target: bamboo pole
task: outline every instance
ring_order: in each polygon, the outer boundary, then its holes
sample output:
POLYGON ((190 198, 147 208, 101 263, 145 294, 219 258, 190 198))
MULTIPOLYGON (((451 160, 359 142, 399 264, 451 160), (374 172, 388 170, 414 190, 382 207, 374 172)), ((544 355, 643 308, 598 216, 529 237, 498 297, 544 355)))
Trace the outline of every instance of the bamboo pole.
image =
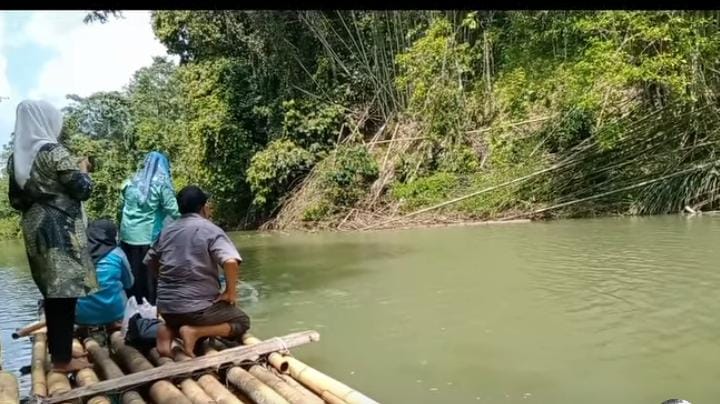
POLYGON ((46 344, 47 340, 46 334, 38 334, 33 337, 31 373, 31 380, 32 386, 31 391, 34 396, 41 397, 47 397, 47 382, 45 370, 45 362, 47 354, 46 344))
MULTIPOLYGON (((275 396, 269 395, 262 391, 249 392, 238 386, 240 391, 238 396, 230 402, 236 404, 248 402, 251 403, 276 403, 280 404, 275 396), (254 393, 256 397, 252 397, 254 393), (257 401, 259 397, 261 401, 257 401)), ((215 339, 209 339, 204 341, 203 346, 204 355, 213 355, 219 353, 213 346, 223 349, 224 345, 215 339)), ((211 390, 217 390, 219 386, 224 387, 213 375, 203 375, 198 381, 207 386, 206 391, 211 390)), ((244 372, 242 368, 235 366, 229 370, 231 370, 237 367, 244 372)), ((227 373, 226 374, 226 378, 228 378, 227 373)))
MULTIPOLYGON (((287 383, 292 386, 306 396, 308 401, 314 402, 320 398, 313 392, 293 378, 289 374, 280 373, 277 369, 271 368, 273 372, 287 383)), ((319 400, 322 402, 322 399, 319 400)))
POLYGON ((72 388, 68 378, 66 374, 52 371, 47 374, 47 379, 48 393, 50 397, 57 395, 70 391, 72 388))
POLYGON ((87 354, 84 347, 82 345, 79 340, 75 338, 75 339, 72 340, 72 357, 75 358, 81 358, 86 356, 87 354))
MULTIPOLYGON (((221 403, 217 398, 226 394, 235 398, 223 385, 217 382, 217 385, 204 384, 200 380, 196 381, 191 378, 181 380, 180 387, 183 393, 195 404, 205 404, 214 402, 221 403)), ((156 348, 152 348, 149 354, 150 359, 155 365, 160 366, 166 365, 174 362, 173 359, 160 356, 156 348)), ((200 379, 207 376, 217 381, 215 378, 209 375, 203 375, 200 379)), ((186 356, 180 360, 189 360, 190 358, 186 356)), ((236 404, 243 404, 238 400, 236 399, 236 404)), ((226 401, 222 403, 231 403, 232 401, 226 401)))
POLYGON ((400 220, 405 219, 424 213, 438 209, 479 195, 485 193, 506 187, 507 186, 527 180, 545 173, 553 171, 575 163, 577 161, 564 161, 562 162, 524 176, 495 185, 440 203, 426 208, 420 209, 402 216, 395 217, 379 223, 374 223, 361 229, 363 230, 367 230, 388 224, 400 220))
POLYGON ((302 404, 306 403, 321 404, 324 402, 316 396, 314 401, 307 397, 300 391, 296 389, 281 378, 277 376, 261 365, 255 365, 249 368, 249 373, 274 390, 291 404, 302 404))
POLYGON ((237 397, 222 383, 218 379, 215 375, 210 374, 206 374, 198 377, 197 384, 218 404, 242 404, 242 401, 237 397))
POLYGON ((377 404, 377 402, 344 384, 292 357, 286 357, 288 362, 290 375, 326 400, 326 395, 322 395, 327 392, 350 404, 365 404, 370 403, 377 404))
POLYGON ((186 378, 180 382, 180 388, 183 394, 194 404, 206 404, 214 402, 212 398, 206 393, 200 385, 191 378, 186 378))
POLYGON ((0 404, 19 404, 19 390, 17 378, 12 374, 8 372, 0 372, 0 404))
MULTIPOLYGON (((122 337, 118 331, 111 335, 111 343, 117 357, 128 371, 135 373, 153 369, 154 367, 139 351, 132 347, 125 345, 122 337)), ((158 380, 151 385, 149 390, 150 396, 155 403, 160 404, 194 404, 187 396, 172 383, 166 380, 158 380)))
POLYGON ((500 220, 509 220, 521 217, 545 212, 567 206, 600 198, 614 194, 642 187, 661 181, 684 174, 690 173, 715 164, 715 162, 703 164, 697 166, 653 179, 644 181, 628 186, 583 198, 557 204, 544 208, 534 210, 530 212, 522 213, 509 216, 500 220))
MULTIPOLYGON (((105 380, 113 379, 124 376, 124 372, 120 368, 110 357, 106 349, 101 347, 95 340, 89 338, 85 340, 85 346, 96 368, 101 374, 105 380)), ((131 390, 123 393, 122 396, 122 404, 146 404, 145 401, 137 391, 131 390)))
MULTIPOLYGON (((279 366, 286 364, 291 376, 298 381, 309 388, 326 401, 330 401, 337 398, 345 402, 353 404, 358 403, 377 403, 375 401, 344 384, 336 380, 292 357, 282 355, 281 359, 276 359, 270 363, 279 370, 285 372, 279 366)), ((257 344, 260 340, 247 333, 243 336, 243 341, 248 344, 257 344)))
POLYGON ((12 339, 18 339, 29 335, 35 331, 45 327, 45 320, 41 321, 38 321, 16 330, 12 335, 12 339))
MULTIPOLYGON (((268 355, 268 362, 272 364, 276 368, 282 372, 286 372, 288 369, 288 364, 284 357, 280 354, 276 352, 273 352, 268 355)), ((253 345, 262 342, 261 340, 255 337, 249 333, 245 333, 242 338, 243 344, 248 345, 253 345)))
POLYGON ((151 362, 157 366, 161 366, 169 363, 173 363, 174 362, 172 358, 165 357, 161 356, 160 355, 157 349, 158 348, 152 348, 149 353, 148 356, 150 358, 151 362))
MULTIPOLYGON (((207 393, 219 404, 242 404, 243 401, 234 395, 212 374, 205 374, 198 378, 198 382, 207 393)), ((216 354, 218 351, 210 346, 210 340, 206 340, 203 344, 204 353, 207 355, 212 354, 216 354)))
MULTIPOLYGON (((87 368, 81 370, 77 372, 75 379, 78 386, 82 387, 87 386, 98 383, 99 379, 97 375, 93 369, 87 368)), ((99 395, 89 399, 86 404, 112 404, 110 398, 105 395, 99 395)))
POLYGON ((246 371, 236 365, 227 372, 226 377, 228 381, 237 387, 257 404, 288 404, 288 401, 268 386, 264 384, 259 380, 246 371))

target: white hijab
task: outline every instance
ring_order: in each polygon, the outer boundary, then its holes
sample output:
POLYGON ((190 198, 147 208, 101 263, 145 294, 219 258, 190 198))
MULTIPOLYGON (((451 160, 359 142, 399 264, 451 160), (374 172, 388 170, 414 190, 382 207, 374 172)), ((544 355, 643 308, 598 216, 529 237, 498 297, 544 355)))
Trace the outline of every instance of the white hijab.
POLYGON ((24 100, 17 106, 14 136, 14 147, 13 156, 15 180, 22 190, 30 176, 35 158, 41 147, 49 143, 57 143, 57 139, 62 129, 63 119, 61 112, 49 103, 45 101, 24 100))

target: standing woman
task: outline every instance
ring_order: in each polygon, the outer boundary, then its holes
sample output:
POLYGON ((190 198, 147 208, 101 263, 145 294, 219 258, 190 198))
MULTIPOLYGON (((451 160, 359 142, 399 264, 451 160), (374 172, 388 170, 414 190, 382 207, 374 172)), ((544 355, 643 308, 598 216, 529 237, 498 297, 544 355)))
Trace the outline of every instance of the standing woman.
POLYGON ((87 247, 86 226, 82 203, 90 197, 94 185, 87 173, 89 164, 86 158, 79 163, 64 146, 58 143, 63 121, 61 113, 48 102, 25 100, 18 105, 16 114, 14 147, 7 166, 10 181, 9 196, 11 206, 22 212, 21 225, 28 259, 33 279, 43 296, 49 349, 54 371, 69 372, 91 366, 84 360, 72 358, 72 342, 76 300, 93 292, 98 288, 95 270, 87 247))
POLYGON ((161 153, 153 151, 146 156, 143 164, 143 168, 136 173, 132 180, 124 183, 121 191, 122 213, 120 229, 121 246, 129 261, 135 281, 132 288, 128 292, 128 297, 134 296, 140 304, 144 296, 154 306, 156 299, 157 281, 154 274, 150 273, 142 262, 151 244, 157 239, 167 217, 175 219, 180 216, 173 187, 169 160, 161 153))

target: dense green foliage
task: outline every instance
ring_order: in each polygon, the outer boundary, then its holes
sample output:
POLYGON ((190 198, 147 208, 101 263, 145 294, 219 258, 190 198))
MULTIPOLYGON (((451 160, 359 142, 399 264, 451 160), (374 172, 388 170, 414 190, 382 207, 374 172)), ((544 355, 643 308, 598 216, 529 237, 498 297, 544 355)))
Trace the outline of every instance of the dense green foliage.
MULTIPOLYGON (((715 153, 719 144, 717 94, 720 84, 720 16, 715 12, 546 11, 530 12, 460 11, 433 12, 275 11, 156 11, 151 21, 156 35, 180 63, 160 58, 136 73, 124 91, 74 98, 66 113, 68 143, 77 153, 93 155, 100 163, 94 176, 98 189, 87 206, 91 216, 115 216, 120 182, 134 171, 145 153, 156 148, 170 155, 176 187, 196 182, 216 195, 218 222, 229 227, 254 227, 277 217, 276 226, 291 226, 303 222, 345 223, 354 211, 372 212, 377 217, 407 213, 487 188, 493 189, 432 212, 469 218, 493 218, 537 211, 560 215, 676 213, 687 206, 714 209, 720 189, 715 153)), ((0 221, 17 221, 4 205, 0 205, 0 221)))

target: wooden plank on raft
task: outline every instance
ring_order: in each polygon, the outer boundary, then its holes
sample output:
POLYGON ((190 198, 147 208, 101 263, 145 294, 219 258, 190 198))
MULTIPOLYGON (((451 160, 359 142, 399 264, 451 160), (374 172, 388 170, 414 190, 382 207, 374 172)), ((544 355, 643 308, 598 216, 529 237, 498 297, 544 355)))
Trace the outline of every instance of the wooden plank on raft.
POLYGON ((251 346, 241 346, 223 351, 223 355, 211 355, 203 357, 194 358, 188 361, 168 364, 161 367, 145 370, 111 380, 104 381, 88 386, 77 388, 71 391, 40 401, 46 404, 59 403, 117 390, 121 390, 150 383, 159 380, 190 375, 193 372, 205 369, 217 367, 231 363, 238 363, 251 357, 302 345, 312 342, 319 341, 319 332, 311 330, 274 338, 251 346))

